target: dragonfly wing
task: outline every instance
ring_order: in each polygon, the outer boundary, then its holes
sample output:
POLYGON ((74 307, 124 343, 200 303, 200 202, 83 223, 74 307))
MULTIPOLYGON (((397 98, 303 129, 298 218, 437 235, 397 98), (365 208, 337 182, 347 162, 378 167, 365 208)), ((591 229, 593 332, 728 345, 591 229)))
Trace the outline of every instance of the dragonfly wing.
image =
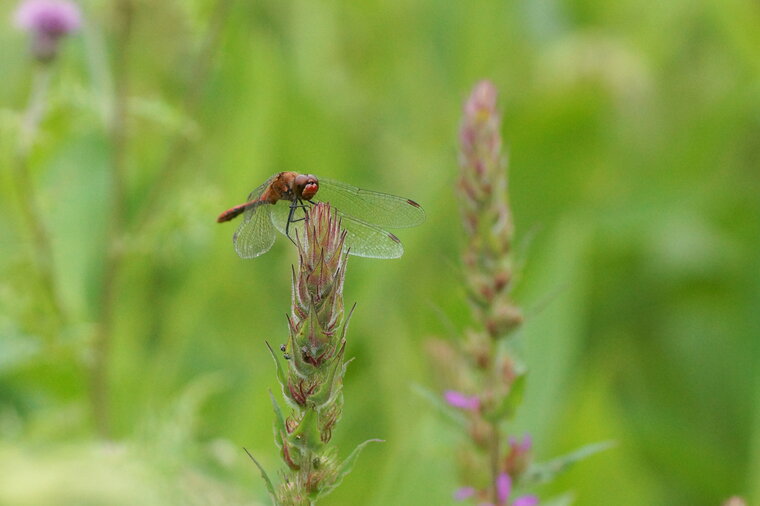
POLYGON ((313 201, 329 202, 344 215, 368 224, 376 225, 382 228, 403 228, 416 226, 422 224, 425 219, 425 212, 417 203, 409 199, 388 194, 366 190, 337 181, 323 178, 319 178, 319 189, 313 201))
MULTIPOLYGON (((345 215, 338 210, 338 215, 341 221, 341 228, 346 231, 345 245, 350 248, 349 254, 355 256, 384 259, 399 258, 403 253, 403 247, 398 238, 375 225, 345 215)), ((271 211, 272 222, 277 230, 284 235, 290 208, 289 202, 282 202, 269 207, 271 211)), ((293 218, 298 221, 291 222, 289 229, 290 237, 294 239, 305 237, 304 227, 305 221, 303 219, 305 212, 302 208, 296 208, 293 218)))
POLYGON ((350 216, 339 214, 341 219, 341 226, 346 232, 345 244, 349 249, 349 255, 371 258, 386 259, 398 258, 402 256, 404 251, 403 246, 398 238, 394 235, 374 225, 356 219, 350 216))
POLYGON ((274 229, 270 217, 270 209, 273 205, 263 202, 245 211, 243 221, 237 229, 233 237, 234 246, 236 251, 241 258, 255 258, 267 252, 273 244, 275 239, 274 229))
POLYGON ((258 200, 264 192, 270 185, 274 179, 275 179, 276 175, 272 175, 274 176, 269 177, 265 182, 258 187, 251 191, 247 198, 247 202, 258 200))
MULTIPOLYGON (((277 231, 286 235, 286 228, 290 210, 291 202, 282 200, 271 206, 271 221, 277 231)), ((304 238, 304 219, 305 213, 302 207, 297 207, 293 216, 293 220, 288 228, 288 234, 294 241, 297 237, 304 238)))

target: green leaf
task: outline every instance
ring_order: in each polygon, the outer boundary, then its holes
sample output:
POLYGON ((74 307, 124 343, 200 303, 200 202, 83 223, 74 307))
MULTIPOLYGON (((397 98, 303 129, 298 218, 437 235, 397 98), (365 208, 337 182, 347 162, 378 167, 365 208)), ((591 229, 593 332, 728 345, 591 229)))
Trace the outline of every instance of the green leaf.
POLYGON ((23 367, 32 363, 41 356, 44 350, 43 344, 41 339, 35 336, 24 335, 18 329, 13 326, 7 325, 0 325, 0 335, 2 335, 2 339, 0 339, 0 373, 6 373, 23 367))
POLYGON ((521 404, 524 397, 527 374, 520 374, 514 381, 508 394, 503 399, 501 404, 493 411, 486 415, 489 420, 494 421, 498 421, 506 417, 510 418, 513 417, 517 409, 521 404))
POLYGON ((287 382, 281 363, 270 344, 266 340, 265 343, 275 363, 276 367, 276 372, 277 378, 284 390, 287 382))
POLYGON ((341 329, 340 339, 344 341, 346 336, 349 324, 357 305, 358 304, 354 303, 346 316, 341 329))
POLYGON ((258 468, 264 481, 265 481, 266 487, 272 499, 275 506, 278 506, 278 501, 277 501, 273 484, 263 467, 260 464, 245 447, 244 450, 252 461, 258 468))
POLYGON ((342 463, 339 470, 336 478, 334 482, 320 491, 318 497, 320 498, 325 496, 335 489, 351 471, 362 450, 371 442, 385 442, 384 440, 378 439, 371 439, 359 444, 342 463))
POLYGON ((330 371, 328 376, 325 380, 319 393, 310 397, 310 401, 314 403, 319 410, 334 402, 334 399, 340 394, 342 387, 342 381, 345 370, 343 360, 347 341, 343 340, 337 356, 333 357, 334 365, 330 371))
POLYGON ((542 463, 538 463, 531 465, 524 475, 523 480, 527 483, 543 483, 551 480, 559 474, 563 472, 576 463, 592 455, 608 449, 615 446, 615 442, 609 441, 590 444, 582 447, 570 453, 542 463))
POLYGON ((284 417, 282 412, 274 396, 270 389, 269 393, 273 407, 274 412, 276 417, 275 422, 275 442, 280 449, 283 443, 281 434, 286 433, 286 426, 284 417))
POLYGON ((458 427, 464 429, 467 425, 467 420, 464 415, 450 406, 444 401, 442 396, 421 385, 414 383, 412 387, 413 392, 429 402, 432 406, 448 420, 458 427))
POLYGON ((294 432, 287 435, 291 447, 295 447, 300 451, 319 452, 324 445, 322 441, 318 426, 318 415, 316 411, 312 409, 305 409, 303 416, 294 432))
POLYGON ((575 495, 571 493, 566 493, 561 495, 553 497, 547 500, 541 500, 541 506, 570 506, 574 503, 575 499, 575 495))

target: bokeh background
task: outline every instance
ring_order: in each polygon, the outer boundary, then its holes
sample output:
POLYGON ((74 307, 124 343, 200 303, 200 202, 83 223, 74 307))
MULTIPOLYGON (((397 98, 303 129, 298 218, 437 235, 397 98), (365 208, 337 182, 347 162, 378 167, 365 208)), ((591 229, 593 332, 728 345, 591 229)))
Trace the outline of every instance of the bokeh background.
POLYGON ((26 34, 12 28, 13 0, 0 3, 0 384, 0 504, 268 504, 265 487, 240 447, 251 449, 273 476, 281 465, 273 443, 268 389, 277 390, 273 366, 263 341, 284 342, 294 248, 280 237, 271 252, 250 262, 238 259, 230 245, 234 225, 217 225, 213 219, 277 170, 299 170, 413 198, 428 211, 425 226, 399 232, 407 251, 400 260, 350 259, 345 298, 358 304, 350 327, 344 416, 332 438, 344 455, 364 439, 379 437, 387 442, 366 448, 353 472, 323 504, 451 504, 458 436, 414 390, 415 383, 436 389, 424 344, 430 337, 457 335, 470 323, 457 263, 461 232, 453 190, 457 167, 457 130, 463 101, 474 83, 488 77, 499 87, 510 170, 510 193, 517 229, 516 257, 522 271, 514 293, 528 317, 517 343, 531 372, 526 399, 511 433, 531 432, 539 461, 595 441, 614 440, 618 446, 580 463, 550 485, 533 490, 545 499, 570 491, 581 505, 714 505, 737 493, 760 505, 760 7, 752 0, 674 0, 659 2, 573 0, 332 2, 308 0, 134 0, 128 45, 121 46, 124 1, 80 1, 86 26, 66 42, 53 68, 45 118, 28 164, 37 204, 52 245, 54 282, 64 313, 63 323, 53 316, 37 275, 37 245, 22 212, 25 195, 12 184, 20 116, 28 101, 33 71, 26 34), (102 324, 104 307, 114 315, 105 377, 108 424, 93 422, 89 371, 96 356, 92 343, 102 324), (114 174, 113 105, 121 92, 125 108, 123 232, 113 237, 114 174), (119 251, 114 279, 107 282, 114 243, 119 251))

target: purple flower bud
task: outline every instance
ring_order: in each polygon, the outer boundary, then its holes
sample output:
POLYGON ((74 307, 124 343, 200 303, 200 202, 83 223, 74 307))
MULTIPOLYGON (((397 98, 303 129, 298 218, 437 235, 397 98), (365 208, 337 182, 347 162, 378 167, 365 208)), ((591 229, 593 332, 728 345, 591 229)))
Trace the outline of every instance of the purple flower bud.
POLYGON ((533 495, 525 495, 527 496, 522 496, 516 499, 512 504, 512 506, 536 506, 540 503, 537 497, 533 495))
POLYGON ((514 448, 519 451, 525 453, 529 452, 532 448, 532 439, 530 434, 525 434, 521 442, 515 436, 510 436, 509 441, 510 447, 514 448))
POLYGON ((496 482, 497 498, 500 505, 509 506, 538 506, 538 497, 531 495, 522 496, 514 499, 514 501, 508 501, 512 491, 512 479, 509 474, 503 472, 498 475, 496 482))
POLYGON ((512 481, 508 473, 500 473, 497 478, 496 483, 496 487, 497 491, 498 499, 500 503, 505 503, 508 499, 511 492, 512 485, 512 481))
POLYGON ((463 487, 456 490, 453 496, 456 501, 462 501, 472 497, 475 495, 476 491, 473 487, 463 487))
POLYGON ((509 449, 504 464, 504 469, 512 476, 518 477, 528 468, 531 459, 532 439, 529 434, 525 434, 521 440, 513 436, 509 437, 509 449))
POLYGON ((495 86, 489 81, 485 80, 476 84, 470 96, 466 102, 464 108, 465 115, 476 118, 483 113, 489 114, 496 109, 497 92, 495 86))
POLYGON ((20 4, 15 13, 14 20, 17 27, 32 34, 32 50, 34 57, 41 61, 48 61, 54 58, 57 52, 59 40, 64 36, 79 29, 81 25, 81 16, 79 8, 75 3, 64 0, 25 0, 20 4))
POLYGON ((452 390, 448 390, 444 392, 444 398, 449 405, 461 409, 471 411, 477 411, 480 407, 480 402, 477 396, 468 396, 460 392, 452 390))

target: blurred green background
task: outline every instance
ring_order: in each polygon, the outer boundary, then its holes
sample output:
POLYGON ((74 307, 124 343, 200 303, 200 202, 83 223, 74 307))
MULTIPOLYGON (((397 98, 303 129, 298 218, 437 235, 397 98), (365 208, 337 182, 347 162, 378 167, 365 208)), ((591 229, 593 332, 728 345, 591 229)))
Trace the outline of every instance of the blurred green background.
POLYGON ((552 484, 533 490, 545 499, 570 490, 580 505, 714 505, 737 493, 760 505, 760 7, 752 0, 639 2, 632 0, 409 1, 209 0, 136 1, 125 70, 128 82, 124 210, 126 229, 113 288, 113 342, 107 367, 110 442, 103 442, 92 420, 87 371, 94 358, 91 344, 102 316, 113 190, 110 121, 120 20, 115 1, 81 1, 87 26, 66 43, 53 71, 45 119, 29 163, 37 201, 52 243, 54 279, 67 320, 57 326, 36 277, 33 240, 12 181, 20 115, 27 103, 33 70, 24 34, 10 27, 15 1, 0 4, 0 414, 0 504, 267 504, 265 486, 240 447, 247 446, 274 476, 281 465, 273 443, 268 389, 276 388, 273 366, 263 341, 284 342, 294 250, 281 236, 270 253, 250 262, 238 259, 230 245, 234 225, 217 225, 213 219, 278 170, 298 170, 413 198, 424 205, 429 219, 421 228, 398 231, 407 251, 399 261, 350 259, 344 297, 358 304, 349 332, 348 355, 356 357, 346 377, 344 416, 332 438, 343 454, 368 437, 388 441, 366 448, 353 472, 323 504, 450 504, 456 481, 452 459, 460 437, 411 389, 415 382, 435 388, 424 344, 428 338, 461 332, 470 322, 457 264, 461 233, 453 188, 457 170, 457 132, 463 101, 476 81, 490 77, 499 89, 510 168, 510 197, 517 227, 517 258, 523 269, 515 293, 528 318, 517 342, 531 371, 526 401, 511 432, 532 432, 539 460, 603 439, 618 445, 577 465, 552 484))

